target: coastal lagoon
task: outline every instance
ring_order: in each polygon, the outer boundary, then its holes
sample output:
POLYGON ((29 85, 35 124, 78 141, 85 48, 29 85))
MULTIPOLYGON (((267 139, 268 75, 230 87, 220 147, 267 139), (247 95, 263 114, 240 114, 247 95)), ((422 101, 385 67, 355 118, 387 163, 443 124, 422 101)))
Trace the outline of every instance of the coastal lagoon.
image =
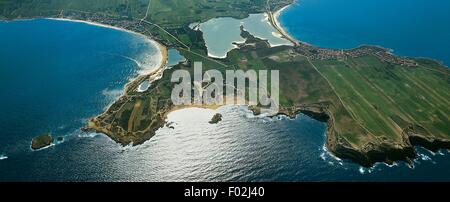
POLYGON ((242 43, 246 40, 240 36, 241 31, 240 30, 241 25, 240 21, 233 18, 227 17, 223 18, 215 18, 208 21, 199 25, 199 29, 203 32, 203 36, 208 50, 208 56, 216 58, 225 58, 228 52, 233 49, 237 47, 234 43, 242 43))
POLYGON ((243 26, 246 31, 258 38, 267 40, 271 46, 292 45, 290 41, 283 39, 281 35, 269 22, 267 13, 262 13, 260 14, 252 14, 247 18, 241 20, 228 17, 220 18, 215 18, 199 25, 199 27, 203 34, 206 44, 209 56, 217 58, 225 58, 228 52, 237 47, 234 43, 242 43, 246 40, 240 35, 241 33, 240 27, 243 26))
POLYGON ((450 1, 442 0, 412 0, 406 1, 398 0, 302 0, 297 1, 282 12, 278 19, 283 28, 290 34, 297 39, 320 47, 342 49, 354 48, 362 44, 377 45, 392 49, 394 53, 402 56, 429 57, 443 62, 448 66, 450 62, 450 12, 448 12, 450 1))
POLYGON ((126 32, 80 23, 46 20, 0 22, 0 83, 2 103, 0 109, 4 115, 1 119, 0 148, 0 181, 341 181, 358 181, 362 180, 385 181, 450 180, 450 156, 447 150, 434 153, 418 148, 420 156, 415 161, 413 169, 401 161, 391 168, 381 163, 370 169, 363 168, 354 163, 337 159, 330 155, 324 147, 325 142, 326 124, 300 114, 294 120, 283 116, 273 117, 255 116, 244 106, 226 106, 216 110, 192 108, 175 111, 168 115, 168 120, 174 128, 165 127, 157 131, 155 136, 144 144, 134 147, 123 147, 102 134, 81 132, 79 128, 86 124, 87 119, 100 113, 122 93, 123 86, 142 69, 138 64, 149 64, 159 51, 143 37, 126 32), (31 138, 42 133, 50 133, 55 136, 64 136, 64 141, 44 150, 30 151, 31 138), (217 124, 208 124, 215 112, 223 114, 223 120, 217 124))
POLYGON ((174 49, 169 49, 168 52, 168 58, 167 65, 168 67, 172 67, 182 62, 186 61, 186 58, 183 57, 178 50, 174 49))
POLYGON ((289 40, 282 38, 282 35, 270 24, 268 15, 266 13, 262 13, 260 14, 250 14, 250 16, 242 21, 245 30, 249 32, 251 34, 256 37, 264 40, 268 40, 269 44, 273 47, 275 46, 288 45, 293 45, 289 40))

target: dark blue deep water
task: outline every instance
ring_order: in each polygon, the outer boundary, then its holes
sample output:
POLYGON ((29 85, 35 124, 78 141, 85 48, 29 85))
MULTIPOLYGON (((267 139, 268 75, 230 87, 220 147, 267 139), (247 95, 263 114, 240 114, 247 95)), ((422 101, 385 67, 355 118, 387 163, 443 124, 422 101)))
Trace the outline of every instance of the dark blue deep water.
POLYGON ((448 150, 434 154, 422 149, 413 169, 400 162, 392 168, 380 164, 368 170, 352 163, 335 159, 324 150, 325 131, 326 125, 302 115, 292 120, 282 117, 273 118, 255 117, 244 107, 230 106, 218 109, 224 116, 223 121, 216 125, 207 123, 216 111, 203 109, 184 109, 170 114, 168 120, 174 123, 174 129, 163 128, 149 141, 137 147, 121 147, 103 134, 84 133, 79 130, 88 118, 100 113, 119 95, 125 83, 137 74, 140 67, 134 62, 145 63, 155 52, 155 48, 147 43, 142 37, 129 33, 78 23, 47 20, 0 22, 0 129, 0 181, 282 181, 349 181, 368 180, 372 181, 403 180, 450 180, 450 157, 448 150), (29 148, 32 137, 43 133, 50 133, 54 136, 64 136, 65 141, 43 150, 33 151, 29 148))
POLYGON ((298 0, 294 5, 290 7, 281 14, 279 21, 288 32, 298 39, 322 47, 344 49, 353 48, 362 44, 379 45, 394 50, 394 53, 405 56, 429 57, 441 61, 448 65, 450 64, 450 11, 450 1, 445 0, 325 0, 298 0))

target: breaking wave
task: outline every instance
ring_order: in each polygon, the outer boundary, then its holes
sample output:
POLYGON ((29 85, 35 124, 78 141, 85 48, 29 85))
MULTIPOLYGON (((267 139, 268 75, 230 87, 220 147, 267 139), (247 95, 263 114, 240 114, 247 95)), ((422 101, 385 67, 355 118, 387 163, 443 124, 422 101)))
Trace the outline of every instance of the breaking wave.
POLYGON ((4 160, 8 159, 8 156, 7 156, 3 154, 0 155, 0 160, 4 160))

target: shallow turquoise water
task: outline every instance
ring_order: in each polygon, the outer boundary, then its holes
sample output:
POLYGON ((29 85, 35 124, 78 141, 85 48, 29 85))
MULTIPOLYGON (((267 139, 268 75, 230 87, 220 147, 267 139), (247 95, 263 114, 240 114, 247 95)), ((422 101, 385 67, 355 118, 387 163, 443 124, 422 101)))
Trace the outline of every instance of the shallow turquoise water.
POLYGON ((180 62, 184 62, 186 59, 180 54, 178 50, 174 49, 169 49, 168 52, 168 59, 167 66, 171 67, 176 65, 180 63, 180 62))
POLYGON ((297 119, 256 117, 244 107, 232 106, 218 109, 224 115, 223 121, 216 125, 207 123, 217 111, 201 109, 186 109, 169 114, 168 121, 173 122, 174 130, 166 127, 158 131, 156 136, 144 144, 136 147, 121 147, 102 134, 80 132, 79 128, 85 124, 86 119, 99 113, 120 94, 124 84, 137 74, 138 66, 131 58, 140 62, 156 51, 140 37, 128 33, 77 23, 44 20, 0 22, 0 96, 2 100, 0 122, 0 181, 213 181, 349 181, 367 180, 376 181, 450 180, 450 156, 447 151, 435 154, 419 149, 421 156, 415 163, 415 168, 411 169, 403 163, 391 168, 381 164, 371 169, 361 169, 358 165, 345 161, 336 160, 324 150, 325 125, 300 114, 297 119), (55 136, 65 136, 65 141, 42 151, 30 151, 31 138, 41 133, 51 133, 55 136))
POLYGON ((388 48, 393 49, 396 54, 407 56, 430 57, 446 63, 446 65, 450 64, 450 11, 450 0, 411 0, 407 1, 399 0, 300 0, 283 12, 278 20, 288 32, 298 39, 322 47, 344 49, 353 48, 363 44, 379 45, 388 48))
POLYGON ((223 18, 215 18, 207 21, 207 22, 200 24, 200 29, 203 33, 203 35, 208 51, 208 55, 212 57, 219 58, 225 58, 228 52, 237 46, 233 44, 234 42, 241 43, 246 40, 240 36, 240 21, 233 18, 227 17, 223 18))
POLYGON ((242 21, 242 23, 244 27, 244 29, 254 36, 268 41, 271 45, 272 46, 288 45, 292 45, 292 43, 282 37, 278 31, 269 23, 267 14, 250 14, 250 16, 242 21))

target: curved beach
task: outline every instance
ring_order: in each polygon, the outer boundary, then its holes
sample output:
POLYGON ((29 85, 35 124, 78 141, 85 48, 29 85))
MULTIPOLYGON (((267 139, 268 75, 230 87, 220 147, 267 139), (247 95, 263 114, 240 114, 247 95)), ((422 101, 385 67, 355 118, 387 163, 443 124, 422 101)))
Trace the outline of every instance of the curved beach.
MULTIPOLYGON (((140 36, 144 38, 147 42, 152 44, 157 50, 159 54, 157 61, 153 68, 149 68, 150 71, 139 71, 138 76, 134 78, 129 82, 124 87, 122 95, 116 99, 116 101, 128 96, 128 93, 135 91, 140 92, 138 88, 144 82, 149 82, 149 87, 152 82, 161 78, 162 74, 165 69, 168 59, 168 52, 166 47, 160 43, 156 41, 151 39, 146 35, 129 30, 122 28, 103 24, 89 21, 68 19, 64 18, 46 18, 52 20, 68 21, 82 23, 112 29, 126 32, 140 36)), ((105 134, 109 134, 109 130, 98 125, 95 121, 98 117, 107 114, 115 102, 111 102, 104 112, 98 115, 87 122, 87 126, 83 127, 82 130, 87 130, 92 129, 98 132, 101 132, 105 134)), ((145 70, 142 66, 140 68, 145 70)))
MULTIPOLYGON (((90 21, 72 19, 64 18, 46 18, 46 19, 62 21, 68 21, 72 22, 89 24, 90 25, 112 29, 129 33, 139 36, 145 39, 149 43, 151 44, 157 49, 158 55, 156 59, 157 63, 151 67, 144 67, 142 64, 138 63, 140 69, 138 72, 138 76, 134 78, 129 82, 125 85, 122 95, 123 96, 128 92, 135 89, 137 87, 146 79, 148 79, 150 83, 155 80, 159 79, 166 66, 168 59, 168 51, 166 47, 160 43, 154 40, 143 34, 119 27, 108 25, 90 21)), ((113 102, 106 108, 109 109, 114 102, 113 102)), ((152 62, 155 56, 156 55, 152 55, 152 62)))
POLYGON ((299 41, 290 35, 282 26, 278 19, 282 13, 284 11, 292 5, 287 5, 274 13, 270 12, 269 13, 269 22, 273 25, 275 29, 281 33, 281 35, 291 42, 296 45, 300 42, 299 41))
MULTIPOLYGON (((149 68, 147 69, 151 69, 151 71, 139 71, 144 75, 148 75, 153 73, 164 67, 167 60, 167 51, 165 46, 143 34, 119 27, 108 25, 90 21, 78 20, 74 19, 62 18, 46 18, 44 19, 63 21, 68 21, 72 22, 83 23, 100 27, 102 27, 116 30, 126 32, 143 37, 146 41, 154 46, 160 54, 159 55, 158 62, 153 68, 149 68)), ((139 68, 146 69, 148 68, 141 67, 139 68)))

